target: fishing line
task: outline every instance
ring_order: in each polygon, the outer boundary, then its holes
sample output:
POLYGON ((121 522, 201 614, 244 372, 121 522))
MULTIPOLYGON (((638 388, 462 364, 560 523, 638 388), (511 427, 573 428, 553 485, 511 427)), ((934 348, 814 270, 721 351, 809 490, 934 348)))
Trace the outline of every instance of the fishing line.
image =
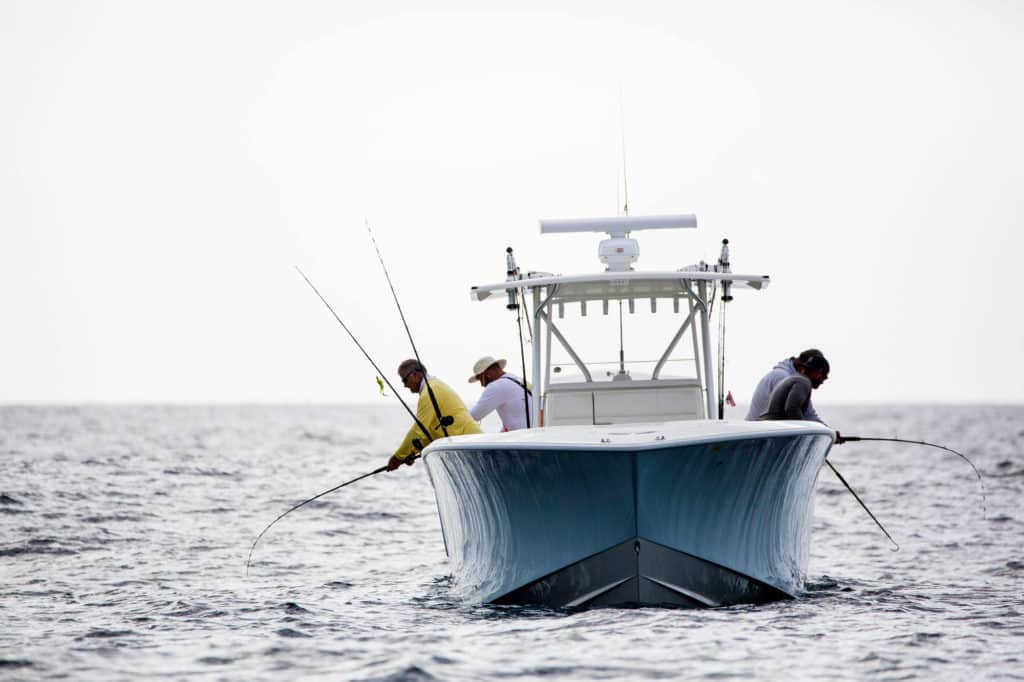
POLYGON ((917 440, 883 437, 838 436, 835 444, 842 444, 848 442, 863 442, 867 441, 890 442, 922 445, 932 447, 946 451, 956 455, 968 463, 974 472, 978 480, 981 491, 983 503, 983 519, 987 517, 987 498, 981 474, 972 461, 963 454, 950 448, 938 444, 917 440))
MULTIPOLYGON (((374 247, 383 270, 404 327, 413 350, 416 361, 423 376, 427 391, 445 438, 449 436, 446 426, 454 424, 454 418, 450 416, 442 416, 439 405, 431 386, 408 325, 388 271, 367 219, 365 225, 374 247)), ((427 437, 432 440, 432 436, 428 432, 427 437)))
MULTIPOLYGON (((320 493, 293 506, 278 516, 260 532, 254 541, 250 549, 246 563, 246 577, 248 574, 252 555, 257 543, 266 532, 275 524, 285 516, 291 512, 305 505, 339 489, 363 479, 377 474, 387 470, 387 464, 370 472, 366 473, 320 493)), ((416 454, 411 456, 404 461, 409 464, 420 455, 416 454)))
POLYGON ((862 507, 883 532, 896 548, 892 551, 899 551, 899 546, 896 542, 859 496, 847 482, 832 463, 826 458, 825 462, 835 474, 846 488, 855 498, 862 507))
POLYGON ((413 419, 418 426, 429 439, 430 433, 422 422, 418 419, 416 415, 409 407, 394 388, 393 386, 347 326, 341 319, 332 307, 315 286, 297 265, 295 268, 328 309, 380 376, 413 419))

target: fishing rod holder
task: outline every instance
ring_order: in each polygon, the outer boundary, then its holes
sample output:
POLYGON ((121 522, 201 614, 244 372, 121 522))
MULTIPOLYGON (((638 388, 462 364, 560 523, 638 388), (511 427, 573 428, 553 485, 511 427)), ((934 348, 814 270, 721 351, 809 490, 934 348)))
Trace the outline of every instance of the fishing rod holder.
MULTIPOLYGON (((718 272, 731 273, 729 249, 729 240, 726 238, 722 240, 722 245, 718 265, 718 272)), ((722 280, 722 292, 721 301, 728 302, 734 300, 731 291, 732 281, 728 280, 722 280)))

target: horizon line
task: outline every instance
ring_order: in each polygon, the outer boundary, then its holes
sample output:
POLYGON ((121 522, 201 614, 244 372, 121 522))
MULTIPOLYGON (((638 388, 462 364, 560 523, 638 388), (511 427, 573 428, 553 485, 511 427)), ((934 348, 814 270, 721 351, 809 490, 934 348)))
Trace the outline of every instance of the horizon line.
MULTIPOLYGON (((401 405, 390 401, 385 405, 371 402, 301 400, 265 401, 242 400, 238 401, 217 400, 213 401, 156 401, 150 400, 128 401, 85 400, 80 401, 0 401, 0 408, 31 407, 283 407, 321 406, 326 407, 359 407, 363 408, 376 407, 401 408, 401 405)), ((952 407, 982 406, 1005 407, 1024 406, 1024 400, 955 401, 935 400, 912 400, 878 401, 846 401, 823 403, 817 405, 827 407, 869 407, 892 406, 952 407)), ((748 407, 748 403, 737 402, 735 410, 748 407)))

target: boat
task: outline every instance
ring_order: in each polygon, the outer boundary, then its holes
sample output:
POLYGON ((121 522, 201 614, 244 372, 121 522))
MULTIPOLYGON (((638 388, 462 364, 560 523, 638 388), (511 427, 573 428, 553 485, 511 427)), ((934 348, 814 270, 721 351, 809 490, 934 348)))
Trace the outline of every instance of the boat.
POLYGON ((717 385, 711 337, 713 316, 720 319, 735 290, 762 291, 771 282, 769 276, 732 273, 727 239, 717 263, 700 262, 670 271, 638 271, 639 244, 631 233, 644 230, 696 228, 695 215, 541 220, 541 234, 592 232, 608 234, 597 249, 605 270, 580 276, 520 271, 509 248, 505 281, 471 287, 474 301, 499 300, 532 322, 532 409, 529 429, 438 439, 422 451, 435 494, 455 595, 466 602, 554 607, 643 606, 704 607, 763 603, 799 596, 804 590, 816 480, 836 433, 819 422, 741 421, 723 419, 724 327, 719 332, 719 375, 717 385), (626 317, 633 326, 637 309, 646 317, 664 317, 674 331, 657 360, 627 361, 623 338, 626 317), (604 344, 619 352, 611 370, 584 355, 579 348, 604 344), (618 318, 618 333, 591 334, 585 325, 601 320, 613 329, 618 318), (581 330, 575 337, 567 331, 570 321, 581 330))

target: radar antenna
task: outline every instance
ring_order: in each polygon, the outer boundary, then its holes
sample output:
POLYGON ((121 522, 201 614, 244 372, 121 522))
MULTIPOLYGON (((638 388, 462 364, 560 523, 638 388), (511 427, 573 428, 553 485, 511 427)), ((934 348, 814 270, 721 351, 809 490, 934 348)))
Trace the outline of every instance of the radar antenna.
POLYGON ((585 219, 570 219, 540 220, 541 233, 588 232, 606 232, 610 237, 600 242, 598 252, 599 259, 606 264, 608 272, 624 272, 632 270, 632 266, 639 258, 639 246, 637 241, 629 237, 630 232, 636 230, 688 228, 697 228, 696 215, 684 215, 617 217, 585 219))

